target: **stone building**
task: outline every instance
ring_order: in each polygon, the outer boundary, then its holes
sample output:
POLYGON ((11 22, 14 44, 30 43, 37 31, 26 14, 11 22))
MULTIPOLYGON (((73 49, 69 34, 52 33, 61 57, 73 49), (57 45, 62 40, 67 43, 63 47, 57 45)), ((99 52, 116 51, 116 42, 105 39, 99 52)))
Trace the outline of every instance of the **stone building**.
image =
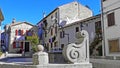
MULTIPOLYGON (((93 16, 82 20, 76 21, 71 24, 65 26, 61 28, 60 27, 58 33, 59 31, 59 46, 58 50, 60 48, 62 51, 62 48, 70 43, 77 43, 77 39, 76 35, 82 30, 86 30, 87 31, 89 35, 89 40, 90 38, 89 43, 92 44, 93 43, 95 38, 98 37, 97 33, 96 33, 98 25, 97 27, 96 24, 101 23, 101 18, 100 17, 102 16, 99 15, 95 15, 97 16, 93 16)), ((93 46, 92 50, 93 49, 98 46, 96 45, 98 44, 94 45, 91 45, 92 48, 93 46)), ((101 25, 98 26, 101 27, 101 25)), ((53 49, 56 50, 58 49, 53 49)))
POLYGON ((26 52, 30 52, 31 50, 31 46, 32 48, 30 41, 26 41, 26 36, 30 36, 34 34, 34 33, 37 34, 37 27, 27 22, 16 22, 14 19, 11 24, 7 25, 4 27, 6 36, 6 46, 9 46, 7 47, 8 51, 8 52, 17 53, 21 53, 21 50, 24 50, 26 52))
POLYGON ((64 26, 75 22, 75 21, 79 21, 87 18, 92 16, 93 15, 91 10, 87 7, 86 7, 75 1, 76 2, 73 2, 66 4, 63 5, 58 7, 45 17, 39 22, 37 24, 39 28, 38 34, 39 32, 39 37, 40 37, 42 42, 40 43, 44 45, 49 52, 51 52, 53 47, 60 47, 60 46, 59 30, 58 29, 64 26))
POLYGON ((119 20, 120 12, 120 0, 103 0, 102 3, 102 7, 103 11, 102 16, 103 32, 104 36, 103 38, 104 38, 103 42, 104 48, 103 47, 104 53, 104 55, 107 56, 120 56, 120 18, 119 20))

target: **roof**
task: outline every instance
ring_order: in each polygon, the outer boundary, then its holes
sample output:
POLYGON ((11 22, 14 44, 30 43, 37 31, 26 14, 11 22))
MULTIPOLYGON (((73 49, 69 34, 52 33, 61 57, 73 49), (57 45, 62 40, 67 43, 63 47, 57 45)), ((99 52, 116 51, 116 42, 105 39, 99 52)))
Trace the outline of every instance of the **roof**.
MULTIPOLYGON (((70 24, 66 25, 63 27, 62 28, 65 28, 79 23, 86 22, 97 18, 100 18, 101 15, 100 14, 82 20, 76 21, 70 24)), ((61 29, 61 28, 60 29, 61 29)))
POLYGON ((33 25, 27 22, 14 22, 16 23, 12 23, 9 25, 10 27, 14 26, 25 23, 32 26, 36 26, 34 25, 33 25))
POLYGON ((4 17, 0 8, 0 21, 3 21, 4 19, 4 17))

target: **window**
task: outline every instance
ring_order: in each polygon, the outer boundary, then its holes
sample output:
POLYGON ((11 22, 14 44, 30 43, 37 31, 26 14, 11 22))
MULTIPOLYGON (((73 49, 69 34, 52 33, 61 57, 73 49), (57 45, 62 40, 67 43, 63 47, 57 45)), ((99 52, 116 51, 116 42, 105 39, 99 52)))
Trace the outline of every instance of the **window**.
POLYGON ((51 21, 53 21, 53 14, 51 17, 51 21))
POLYGON ((16 48, 19 48, 20 46, 19 42, 16 42, 16 48))
POLYGON ((63 31, 61 31, 60 34, 60 38, 64 38, 64 36, 65 32, 63 31))
POLYGON ((76 27, 76 32, 79 32, 79 27, 76 27))
POLYGON ((63 49, 64 48, 64 44, 61 44, 61 48, 63 49))
POLYGON ((54 43, 54 47, 57 47, 58 43, 57 41, 55 42, 54 43))
POLYGON ((119 45, 119 40, 117 39, 115 40, 110 40, 108 41, 109 47, 109 52, 111 53, 116 52, 120 52, 119 45))
POLYGON ((55 33, 57 33, 57 25, 55 28, 55 33))
POLYGON ((97 21, 99 22, 95 22, 95 28, 101 28, 101 21, 97 21))
POLYGON ((53 28, 51 28, 51 35, 53 35, 53 28))
POLYGON ((108 26, 116 25, 115 24, 115 22, 114 13, 111 13, 107 15, 108 26))
POLYGON ((56 19, 58 16, 56 11, 55 16, 56 19))
POLYGON ((47 31, 45 31, 45 37, 47 37, 47 31))
POLYGON ((44 25, 43 27, 46 28, 48 24, 47 21, 48 20, 45 20, 43 21, 44 25))
POLYGON ((21 35, 21 30, 18 30, 18 35, 21 35))
POLYGON ((53 43, 51 43, 51 48, 53 48, 53 43))
POLYGON ((13 48, 22 48, 23 46, 23 42, 13 42, 13 48))

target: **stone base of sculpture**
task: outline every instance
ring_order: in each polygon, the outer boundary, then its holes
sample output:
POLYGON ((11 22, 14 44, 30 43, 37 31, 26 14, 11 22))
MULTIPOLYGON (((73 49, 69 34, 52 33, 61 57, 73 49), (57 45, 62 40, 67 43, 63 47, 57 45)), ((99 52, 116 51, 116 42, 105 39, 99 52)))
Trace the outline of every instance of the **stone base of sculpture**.
POLYGON ((33 53, 33 64, 36 65, 41 65, 48 64, 49 63, 48 54, 49 53, 43 52, 44 48, 42 45, 38 45, 38 53, 37 51, 34 55, 33 53))
POLYGON ((85 63, 79 64, 50 64, 36 65, 29 65, 31 64, 27 65, 23 65, 12 63, 0 63, 0 67, 3 68, 92 68, 92 64, 90 63, 86 64, 88 63, 83 64, 85 63))
POLYGON ((34 54, 33 57, 33 64, 36 65, 48 64, 49 62, 48 57, 48 53, 44 52, 38 52, 34 54))

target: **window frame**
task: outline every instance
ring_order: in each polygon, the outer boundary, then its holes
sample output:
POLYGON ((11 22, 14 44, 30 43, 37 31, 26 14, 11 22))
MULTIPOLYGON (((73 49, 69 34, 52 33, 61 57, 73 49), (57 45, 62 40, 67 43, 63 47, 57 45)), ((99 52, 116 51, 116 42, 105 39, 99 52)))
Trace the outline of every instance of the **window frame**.
POLYGON ((115 53, 120 52, 120 39, 111 39, 109 40, 108 41, 108 45, 109 53, 115 53), (116 47, 117 49, 118 47, 117 51, 118 50, 117 52, 115 49, 112 49, 116 47), (115 47, 115 42, 117 42, 116 45, 115 47), (112 44, 113 44, 113 45, 112 46, 112 44), (111 50, 112 50, 112 51, 111 52, 111 50))
POLYGON ((115 25, 115 14, 116 13, 112 12, 108 14, 107 15, 107 21, 108 27, 115 25))
POLYGON ((79 27, 76 27, 75 30, 77 32, 79 32, 79 27))

